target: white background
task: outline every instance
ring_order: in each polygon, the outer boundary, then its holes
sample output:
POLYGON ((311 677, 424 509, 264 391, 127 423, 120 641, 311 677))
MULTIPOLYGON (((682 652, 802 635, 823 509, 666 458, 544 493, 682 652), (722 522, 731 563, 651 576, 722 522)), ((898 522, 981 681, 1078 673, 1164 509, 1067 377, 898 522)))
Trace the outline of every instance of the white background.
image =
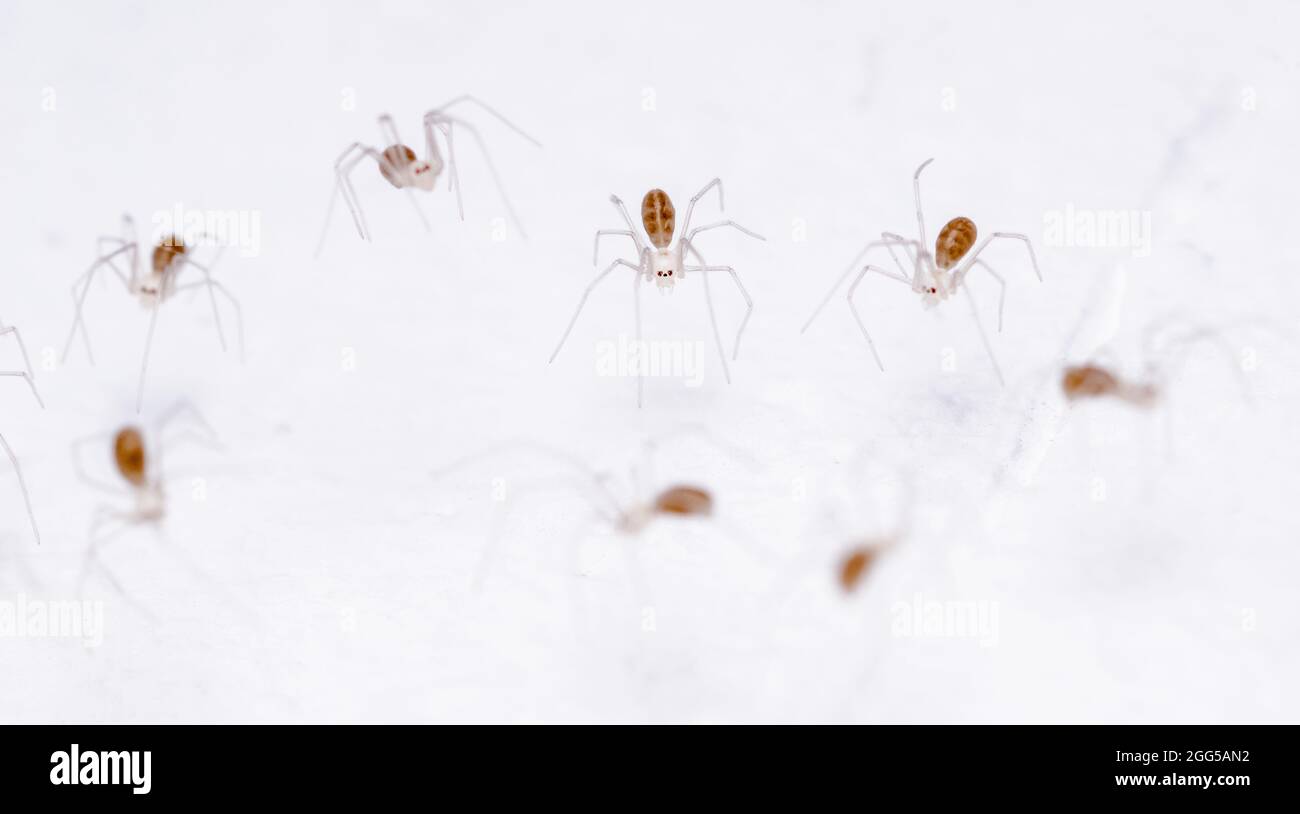
MULTIPOLYGON (((1296 245, 1297 15, 1294 5, 861 3, 6 3, 0 6, 0 316, 23 329, 48 408, 41 412, 19 380, 0 380, 0 429, 19 454, 44 539, 35 545, 11 471, 0 465, 0 599, 103 601, 104 644, 93 650, 69 639, 0 637, 0 718, 9 721, 1297 721, 1296 514, 1296 245), (248 360, 220 353, 207 300, 180 296, 162 309, 142 421, 188 398, 219 432, 222 450, 169 449, 169 515, 160 530, 132 529, 103 550, 126 595, 95 574, 77 593, 93 510, 106 500, 75 477, 71 441, 130 423, 147 314, 106 276, 86 307, 98 365, 77 346, 65 367, 50 363, 72 324, 69 288, 128 211, 148 240, 154 214, 178 206, 259 217, 257 256, 228 248, 216 271, 244 304, 248 360), (629 271, 597 290, 557 362, 545 362, 588 279, 593 230, 620 227, 610 192, 636 206, 646 189, 663 187, 679 206, 715 175, 725 179, 728 216, 766 235, 766 244, 723 230, 699 238, 708 259, 736 266, 757 305, 729 387, 716 360, 698 276, 662 298, 642 289, 647 339, 705 344, 703 386, 652 378, 638 411, 633 378, 596 375, 597 344, 633 332, 629 271), (925 312, 907 288, 874 277, 858 294, 888 371, 877 370, 841 298, 804 337, 797 329, 861 244, 885 228, 914 235, 910 173, 930 156, 924 191, 931 232, 954 215, 1033 237, 1046 281, 1039 285, 1018 246, 994 245, 985 256, 1008 280, 1005 331, 993 339, 1008 380, 998 387, 964 302, 925 312), (422 112, 464 92, 484 98, 545 143, 539 151, 472 108, 530 235, 493 240, 503 210, 480 154, 463 141, 464 223, 444 185, 422 199, 432 234, 368 163, 354 176, 376 239, 362 244, 340 207, 320 261, 312 261, 338 154, 351 140, 378 143, 375 116, 388 111, 417 150, 422 112), (1106 362, 1140 378, 1142 328, 1170 312, 1222 332, 1230 357, 1203 345, 1168 384, 1161 408, 1062 403, 1059 369, 1109 347, 1106 362), (523 444, 540 441, 606 472, 631 503, 672 482, 700 483, 715 495, 715 518, 658 521, 636 538, 582 522, 590 509, 570 466, 523 444), (1150 256, 1119 248, 1047 245, 1044 220, 1067 208, 1151 213, 1150 256), (833 566, 851 542, 895 531, 907 470, 917 490, 912 524, 851 597, 837 589, 833 566), (917 599, 996 611, 992 637, 900 631, 899 620, 917 599), (491 499, 498 478, 511 496, 484 582, 474 585, 502 508, 491 499), (647 439, 658 439, 652 485, 627 486, 647 439)), ((743 309, 725 277, 712 287, 727 343, 743 309)), ((993 322, 995 287, 973 275, 986 325, 993 322)), ((697 223, 718 218, 712 197, 701 203, 697 223)), ((22 363, 6 338, 0 369, 22 363)), ((93 462, 111 477, 106 445, 93 462)))

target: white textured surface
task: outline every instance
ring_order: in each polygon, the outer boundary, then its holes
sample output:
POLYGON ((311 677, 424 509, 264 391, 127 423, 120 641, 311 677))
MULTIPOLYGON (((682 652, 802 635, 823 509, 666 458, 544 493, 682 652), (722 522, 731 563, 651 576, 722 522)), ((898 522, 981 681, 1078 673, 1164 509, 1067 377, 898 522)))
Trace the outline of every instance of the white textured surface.
MULTIPOLYGON (((120 538, 107 555, 148 619, 96 580, 86 590, 105 603, 105 643, 94 651, 65 640, 0 639, 0 719, 11 721, 521 720, 1296 721, 1297 367, 1291 342, 1254 328, 1230 334, 1236 353, 1256 352, 1248 406, 1219 357, 1198 353, 1171 389, 1172 454, 1156 414, 1101 404, 1065 413, 1048 377, 1077 325, 1072 352, 1085 355, 1108 337, 1132 370, 1143 325, 1171 310, 1217 325, 1243 317, 1296 323, 1295 149, 1300 110, 1293 6, 1277 1, 1210 13, 1180 4, 1097 3, 1069 9, 980 4, 632 4, 370 3, 331 7, 227 2, 179 6, 7 3, 0 10, 0 235, 0 316, 22 328, 35 356, 61 343, 72 317, 67 289, 124 210, 142 223, 171 206, 258 211, 261 255, 223 257, 218 272, 244 302, 248 363, 219 354, 203 299, 166 306, 145 411, 188 397, 220 431, 225 451, 179 450, 169 466, 207 480, 206 502, 175 490, 162 547, 147 530, 120 538), (626 275, 597 291, 556 364, 544 361, 588 278, 592 231, 620 225, 606 198, 664 187, 679 205, 715 174, 725 179, 729 216, 769 236, 765 245, 723 231, 700 239, 711 262, 735 264, 758 305, 730 387, 720 379, 697 278, 644 301, 647 337, 707 342, 704 386, 651 379, 639 412, 632 379, 594 376, 596 341, 632 332, 626 275), (1034 236, 1047 283, 1036 284, 1019 250, 995 246, 987 256, 1008 279, 1007 330, 995 340, 1009 385, 998 389, 961 302, 927 315, 903 287, 876 279, 861 292, 888 373, 877 372, 841 301, 803 338, 797 328, 860 244, 882 228, 913 234, 910 172, 931 155, 925 190, 931 230, 953 215, 1034 236), (481 159, 462 154, 467 218, 461 225, 445 188, 425 199, 432 236, 371 169, 356 177, 377 240, 364 246, 338 211, 322 261, 311 261, 337 152, 351 140, 376 141, 375 115, 388 110, 411 143, 424 110, 465 91, 488 100, 546 143, 540 152, 478 117, 532 239, 490 240, 500 210, 481 159), (655 456, 659 478, 704 483, 718 498, 718 523, 662 522, 632 542, 595 528, 580 534, 575 567, 567 546, 587 504, 563 489, 517 502, 481 593, 472 578, 493 526, 490 480, 542 480, 563 468, 522 450, 481 460, 438 482, 434 469, 508 438, 543 441, 620 475, 639 460, 641 442, 698 422, 749 455, 729 455, 682 435, 655 456), (835 592, 830 563, 852 537, 888 530, 890 511, 847 466, 859 449, 914 467, 920 492, 913 531, 849 601, 835 592), (1152 253, 1043 245, 1044 213, 1066 207, 1153 212, 1152 253), (891 635, 897 603, 925 599, 997 603, 997 641, 891 635), (345 88, 355 89, 356 111, 339 110, 345 88), (945 347, 956 349, 956 370, 940 369, 945 347)), ((130 420, 145 314, 104 285, 87 313, 100 358, 41 372, 42 413, 16 381, 0 390, 0 427, 20 455, 46 541, 34 547, 11 474, 0 467, 0 598, 72 599, 95 497, 73 475, 70 440, 130 420)), ((741 315, 734 289, 715 286, 725 334, 741 315)), ((994 290, 974 281, 990 316, 994 290)))

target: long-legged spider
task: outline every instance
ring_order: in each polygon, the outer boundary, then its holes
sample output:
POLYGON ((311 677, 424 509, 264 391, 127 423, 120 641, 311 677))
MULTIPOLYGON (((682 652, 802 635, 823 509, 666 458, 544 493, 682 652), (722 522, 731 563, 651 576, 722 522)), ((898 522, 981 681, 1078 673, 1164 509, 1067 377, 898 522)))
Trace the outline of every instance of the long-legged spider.
POLYGON ((381 137, 387 146, 378 149, 359 142, 350 143, 335 162, 336 181, 317 249, 317 255, 323 246, 336 199, 341 192, 362 240, 370 240, 370 231, 350 176, 354 169, 367 158, 374 160, 381 175, 395 188, 406 191, 409 200, 427 231, 431 226, 414 195, 413 190, 432 191, 444 167, 448 170, 448 187, 455 192, 460 219, 465 218, 455 155, 454 128, 458 126, 469 132, 479 146, 502 201, 513 223, 522 236, 526 233, 506 193, 500 177, 477 127, 463 118, 447 113, 449 108, 462 103, 471 103, 490 114, 533 145, 541 147, 539 142, 485 103, 472 96, 462 95, 425 113, 423 119, 426 154, 423 160, 401 140, 392 117, 387 114, 379 116, 378 123, 381 137), (435 137, 440 132, 446 144, 446 161, 435 137))
MULTIPOLYGON (((0 319, 0 337, 13 336, 22 355, 25 369, 20 371, 0 370, 0 377, 20 377, 26 381, 38 404, 44 409, 44 404, 36 387, 30 361, 20 333, 15 326, 7 326, 0 319)), ((41 540, 30 498, 16 455, 2 435, 0 435, 0 444, 13 467, 29 518, 33 533, 38 544, 41 540)))
POLYGON ((106 267, 117 276, 129 296, 137 298, 142 306, 151 312, 143 353, 137 390, 136 409, 138 413, 142 406, 146 376, 158 313, 162 304, 181 292, 205 288, 209 296, 218 338, 223 352, 227 346, 216 295, 221 294, 234 307, 241 359, 244 352, 244 340, 242 312, 238 301, 225 285, 214 279, 209 265, 199 263, 194 257, 196 249, 174 234, 163 236, 153 248, 148 269, 141 271, 140 251, 133 219, 124 214, 121 237, 100 237, 97 243, 98 259, 72 284, 72 295, 75 307, 74 321, 62 351, 61 362, 66 362, 72 344, 80 327, 89 361, 95 364, 90 339, 83 318, 84 303, 97 272, 106 267), (178 285, 179 276, 188 267, 192 267, 202 276, 201 280, 178 285), (128 274, 118 267, 117 260, 128 258, 130 263, 128 274), (105 253, 105 244, 113 248, 105 253))
MULTIPOLYGON (((441 482, 470 465, 502 453, 517 452, 531 453, 554 465, 541 480, 493 479, 493 500, 500 505, 491 535, 475 571, 474 586, 481 590, 494 562, 508 513, 529 498, 536 499, 548 493, 568 493, 579 498, 590 510, 573 530, 569 540, 570 568, 578 573, 577 546, 594 524, 616 534, 630 543, 620 547, 627 561, 636 594, 646 594, 632 541, 641 537, 654 522, 669 517, 705 519, 722 526, 724 531, 765 558, 770 555, 724 525, 715 515, 715 500, 710 490, 683 480, 660 486, 654 470, 658 443, 649 440, 643 445, 641 464, 631 468, 627 479, 614 478, 610 473, 597 471, 573 454, 544 444, 518 441, 503 444, 459 460, 430 473, 435 482, 441 482)), ((748 463, 748 455, 712 438, 704 429, 686 428, 678 432, 700 437, 726 455, 748 463)))
POLYGON ((1139 408, 1154 407, 1165 394, 1169 383, 1194 346, 1206 341, 1223 351, 1245 399, 1249 399, 1249 389, 1242 375, 1242 371, 1220 331, 1213 328, 1191 324, 1178 315, 1172 315, 1150 323, 1142 333, 1142 375, 1136 378, 1128 378, 1112 366, 1107 366, 1095 357, 1085 362, 1065 366, 1061 375, 1062 392, 1069 402, 1106 398, 1114 398, 1139 408))
MULTIPOLYGON (((643 280, 655 282, 661 294, 671 292, 675 284, 689 273, 700 272, 712 329, 726 381, 730 384, 730 375, 709 287, 709 274, 726 272, 735 283, 746 303, 746 311, 738 329, 733 347, 732 361, 737 359, 740 341, 753 309, 753 302, 732 266, 709 265, 694 246, 696 234, 719 227, 730 227, 759 240, 766 240, 762 236, 728 219, 691 228, 691 219, 696 203, 714 187, 718 188, 719 208, 725 210, 722 181, 716 177, 690 199, 682 226, 680 238, 674 247, 675 210, 669 196, 659 188, 649 191, 642 200, 642 222, 650 247, 643 241, 622 201, 613 194, 610 199, 626 223, 628 229, 601 229, 596 232, 593 253, 593 266, 597 265, 600 241, 603 236, 628 236, 637 250, 637 263, 619 257, 594 278, 583 292, 575 311, 548 362, 553 362, 567 340, 592 290, 620 265, 633 270, 636 346, 641 346, 640 286, 643 280), (696 258, 700 265, 689 265, 686 261, 688 253, 696 258)), ((643 404, 644 366, 638 364, 637 407, 643 404)))
POLYGON ((995 232, 976 245, 977 230, 973 220, 958 216, 944 225, 936 240, 933 255, 928 250, 920 194, 920 174, 935 159, 927 159, 914 172, 914 193, 919 239, 914 241, 890 232, 883 232, 880 239, 869 243, 858 253, 802 327, 801 333, 807 330, 856 268, 859 272, 848 289, 847 300, 851 311, 880 370, 884 367, 873 341, 854 303, 853 296, 858 286, 870 271, 909 286, 920 296, 924 309, 933 308, 960 290, 965 292, 984 347, 990 359, 1000 383, 1005 383, 1002 372, 980 318, 974 298, 965 282, 967 274, 977 265, 999 283, 998 330, 1002 330, 1006 280, 978 256, 995 239, 1021 240, 1027 248, 1034 271, 1040 282, 1042 278, 1030 240, 1023 233, 995 232), (869 264, 858 268, 857 263, 871 250, 880 247, 887 249, 897 268, 897 272, 869 264), (896 246, 903 248, 914 266, 910 275, 895 253, 896 246))
POLYGON ((73 461, 78 477, 90 487, 104 494, 129 501, 127 508, 102 503, 93 511, 88 546, 78 581, 79 593, 93 570, 98 570, 118 593, 127 598, 119 578, 103 563, 102 550, 111 540, 130 528, 148 526, 161 536, 161 526, 167 514, 167 485, 169 477, 164 472, 164 451, 185 442, 194 443, 209 449, 219 448, 215 432, 195 407, 182 401, 163 414, 147 430, 131 424, 111 433, 102 433, 81 439, 73 443, 73 461), (111 471, 121 479, 115 482, 98 475, 86 466, 82 450, 101 446, 111 438, 111 471), (164 434, 181 419, 186 423, 170 437, 164 434))

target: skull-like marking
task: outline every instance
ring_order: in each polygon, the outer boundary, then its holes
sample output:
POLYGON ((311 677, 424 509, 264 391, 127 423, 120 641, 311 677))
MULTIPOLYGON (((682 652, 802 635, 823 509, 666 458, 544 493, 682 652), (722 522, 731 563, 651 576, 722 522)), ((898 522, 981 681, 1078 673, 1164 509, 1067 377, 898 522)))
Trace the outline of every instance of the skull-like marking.
POLYGON ((406 182, 405 173, 406 168, 417 160, 416 153, 410 148, 404 145, 394 145, 385 149, 382 154, 383 160, 379 162, 379 169, 384 178, 390 182, 394 187, 403 188, 406 182))
POLYGON ((874 561, 877 552, 871 547, 860 547, 851 551, 841 562, 838 575, 841 587, 846 593, 854 591, 874 561))
POLYGON ((1067 367, 1063 375, 1062 386, 1066 397, 1072 399, 1102 396, 1117 393, 1120 388, 1120 382, 1112 373, 1093 365, 1067 367))
POLYGON ((713 502, 710 494, 702 489, 689 486, 676 486, 666 490, 657 497, 655 503, 655 510, 660 513, 682 515, 708 516, 712 513, 713 502))
POLYGON ((120 473, 130 483, 138 487, 144 485, 146 478, 146 458, 143 435, 136 427, 125 427, 117 433, 114 443, 114 459, 120 473))
POLYGON ((948 222, 941 230, 936 240, 935 251, 935 263, 940 270, 948 270, 957 264, 967 253, 975 242, 977 234, 976 226, 969 218, 957 217, 948 222))
POLYGON ((644 196, 642 204, 642 219, 645 230, 652 244, 660 250, 669 246, 672 240, 675 228, 675 210, 669 196, 661 189, 653 189, 644 196))
POLYGON ((162 238, 155 247, 152 254, 152 267, 155 274, 162 275, 187 252, 187 247, 179 236, 172 234, 162 238))

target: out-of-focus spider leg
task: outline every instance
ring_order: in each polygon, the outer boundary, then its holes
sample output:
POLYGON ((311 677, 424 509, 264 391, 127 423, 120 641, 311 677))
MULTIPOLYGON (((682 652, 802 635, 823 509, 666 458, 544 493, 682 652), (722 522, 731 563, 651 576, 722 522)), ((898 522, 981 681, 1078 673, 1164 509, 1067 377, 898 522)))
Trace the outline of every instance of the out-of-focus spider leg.
POLYGON ((29 519, 37 544, 41 544, 41 538, 31 503, 30 496, 17 459, 12 449, 2 435, 0 435, 0 446, 8 458, 14 470, 22 494, 29 519))
POLYGON ((137 391, 136 411, 138 415, 142 408, 145 381, 157 319, 161 304, 161 297, 154 302, 147 333, 137 391))
POLYGON ((97 259, 72 285, 72 295, 75 307, 74 321, 62 352, 60 362, 65 363, 79 326, 84 339, 89 360, 94 365, 94 359, 90 341, 82 316, 84 303, 96 271, 104 265, 108 265, 113 258, 128 251, 135 252, 137 246, 134 242, 123 246, 97 259), (84 280, 80 295, 77 294, 77 286, 84 280))

